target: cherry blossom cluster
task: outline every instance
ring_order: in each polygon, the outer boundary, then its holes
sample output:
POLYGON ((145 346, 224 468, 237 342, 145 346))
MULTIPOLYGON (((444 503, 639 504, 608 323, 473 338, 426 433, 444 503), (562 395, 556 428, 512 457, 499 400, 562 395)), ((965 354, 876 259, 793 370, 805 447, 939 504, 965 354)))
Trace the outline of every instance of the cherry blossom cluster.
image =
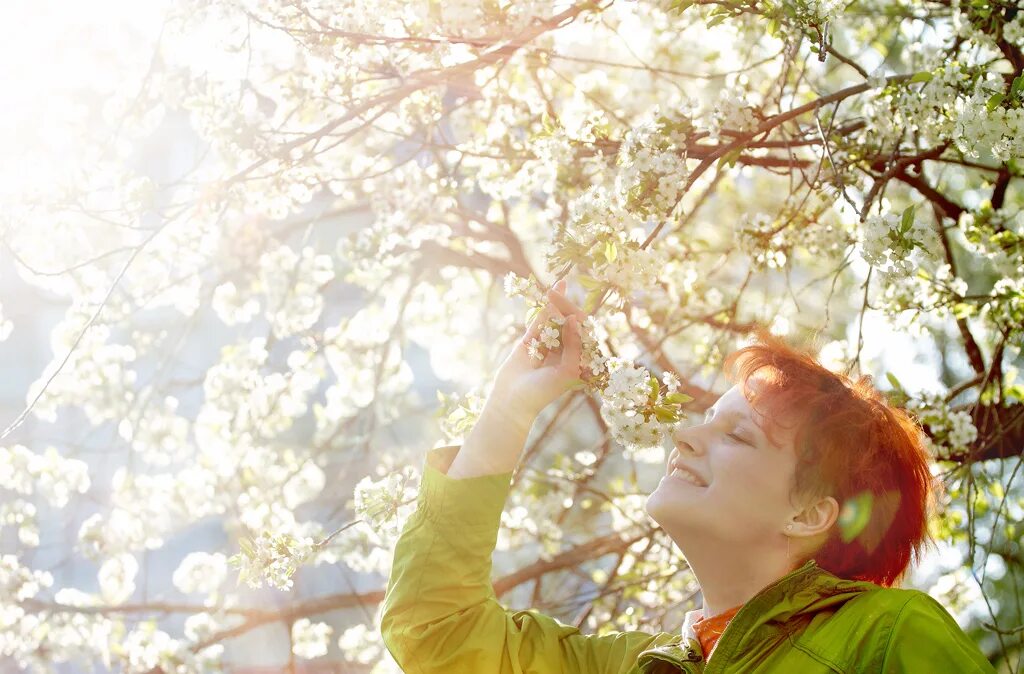
MULTIPOLYGON (((239 582, 245 581, 250 587, 260 587, 264 584, 286 591, 292 587, 292 577, 298 568, 307 562, 334 563, 338 557, 326 547, 329 542, 357 522, 364 522, 377 548, 397 538, 401 527, 414 506, 416 493, 413 481, 418 471, 412 466, 405 466, 376 480, 367 475, 356 484, 350 504, 358 518, 327 536, 318 538, 302 534, 319 528, 314 526, 292 526, 294 534, 279 526, 263 523, 258 537, 253 540, 243 537, 240 541, 240 551, 226 561, 239 570, 239 582)), ((183 592, 214 592, 223 576, 221 572, 222 558, 203 554, 195 558, 186 558, 175 574, 175 583, 183 592), (196 574, 201 574, 205 580, 197 581, 196 574)), ((359 534, 355 533, 344 547, 350 550, 357 548, 359 534)), ((356 569, 363 565, 352 561, 349 565, 356 569)))
POLYGON ((374 481, 368 476, 359 481, 354 490, 354 509, 357 515, 369 526, 382 535, 392 537, 396 536, 400 513, 407 511, 402 507, 414 502, 416 493, 411 482, 416 472, 413 467, 407 466, 400 471, 391 473, 381 479, 374 481))
POLYGON ((242 551, 228 559, 228 563, 239 570, 238 582, 246 582, 249 587, 256 588, 262 587, 264 582, 273 587, 283 590, 291 589, 293 582, 292 577, 297 569, 315 552, 315 546, 312 538, 299 539, 289 534, 263 531, 254 539, 242 538, 239 542, 242 551))
POLYGON ((1011 203, 995 210, 987 201, 977 209, 964 214, 960 221, 967 242, 973 252, 990 262, 997 272, 1009 276, 1019 276, 1024 274, 1024 209, 1011 203))
POLYGON ((738 87, 728 87, 721 90, 705 122, 710 138, 720 140, 723 129, 742 132, 752 130, 756 125, 758 120, 755 115, 756 107, 754 103, 749 100, 749 93, 738 87))
MULTIPOLYGON (((891 146, 901 140, 906 133, 917 133, 929 147, 952 141, 967 157, 977 159, 985 151, 1001 162, 1024 158, 1024 78, 1017 78, 1009 88, 1000 73, 976 69, 955 61, 948 63, 942 62, 940 53, 928 54, 918 74, 907 84, 887 85, 880 96, 867 101, 864 108, 872 129, 872 142, 882 147, 891 146)), ((877 73, 872 75, 872 83, 879 84, 877 73)))
POLYGON ((226 577, 227 571, 227 557, 221 553, 191 552, 184 558, 172 575, 172 582, 177 589, 186 594, 193 593, 210 594, 217 590, 226 577))
MULTIPOLYGON (((337 641, 339 649, 349 662, 356 662, 367 665, 392 661, 390 653, 383 643, 380 630, 365 624, 357 624, 343 631, 337 641)), ((397 671, 397 663, 394 667, 397 671)))
POLYGON ((739 250, 749 257, 756 269, 781 269, 792 262, 791 257, 799 250, 806 250, 809 255, 831 258, 841 257, 855 238, 834 214, 833 198, 822 191, 809 197, 804 209, 794 212, 789 210, 779 213, 754 212, 745 215, 741 224, 736 228, 735 241, 739 250))
POLYGON ((486 398, 482 386, 477 385, 463 396, 456 394, 447 395, 440 391, 437 393, 440 404, 437 414, 442 432, 447 440, 454 440, 463 437, 475 424, 481 413, 486 402, 486 398))
POLYGON ((328 651, 330 638, 333 632, 333 628, 325 622, 314 622, 307 618, 299 618, 292 625, 291 631, 292 651, 295 655, 304 659, 313 659, 325 655, 328 651))
POLYGON ((994 284, 989 294, 992 300, 983 306, 980 314, 987 317, 1002 330, 1008 333, 1015 332, 1019 335, 1024 321, 1024 278, 1023 277, 1000 278, 994 284))
MULTIPOLYGON (((597 319, 590 314, 581 326, 582 349, 581 360, 581 375, 584 387, 591 393, 599 395, 602 401, 601 412, 612 436, 629 451, 641 450, 661 445, 668 430, 681 419, 681 405, 692 398, 678 391, 680 384, 678 377, 672 372, 664 371, 661 382, 645 368, 622 358, 604 356, 597 335, 597 319)), ((543 359, 547 352, 562 348, 559 340, 561 321, 553 320, 553 325, 543 327, 540 339, 533 340, 539 358, 543 359)), ((525 290, 523 281, 506 277, 506 287, 513 289, 516 295, 539 297, 538 292, 525 290)), ((524 283, 531 284, 535 281, 531 278, 524 283)))
POLYGON ((967 452, 970 448, 971 444, 977 437, 977 430, 968 411, 953 411, 943 395, 925 391, 915 395, 907 402, 907 409, 913 412, 922 425, 927 426, 929 433, 922 436, 926 446, 937 459, 947 459, 967 452))
POLYGON ((67 505, 72 495, 85 493, 90 487, 88 465, 83 461, 63 456, 53 447, 47 447, 43 453, 34 452, 22 445, 15 445, 10 447, 0 447, 0 488, 26 495, 39 494, 53 507, 60 508, 67 505))
POLYGON ((675 205, 689 173, 686 160, 686 142, 693 125, 688 116, 663 115, 656 106, 641 120, 626 132, 619 149, 614 184, 615 194, 624 208, 641 215, 666 215, 675 205))
POLYGON ((136 587, 135 580, 139 570, 139 564, 133 553, 123 552, 112 556, 105 560, 100 567, 98 574, 101 596, 106 603, 113 605, 124 603, 134 594, 136 587))
POLYGON ((6 554, 0 556, 0 601, 8 601, 12 598, 16 601, 20 601, 34 597, 43 589, 53 585, 53 577, 49 572, 33 570, 20 564, 18 558, 14 555, 6 554))
POLYGON ((619 358, 609 358, 607 384, 600 392, 602 401, 601 413, 613 437, 629 451, 639 451, 660 446, 682 416, 682 404, 693 398, 678 391, 679 380, 673 373, 665 371, 661 382, 645 368, 619 358))
POLYGON ((806 5, 807 10, 819 21, 832 21, 836 19, 847 4, 842 0, 807 0, 807 2, 798 2, 797 5, 806 5))
POLYGON ((989 151, 994 158, 1002 162, 1013 160, 1024 160, 1024 74, 1019 75, 1007 93, 1005 82, 999 73, 989 72, 978 78, 970 95, 963 98, 953 136, 959 149, 968 157, 979 158, 982 151, 989 151))
POLYGON ((21 544, 27 547, 37 547, 40 542, 40 532, 37 517, 37 509, 34 504, 26 500, 18 498, 0 504, 0 528, 9 526, 14 527, 17 532, 18 540, 21 544))
POLYGON ((888 281, 894 280, 911 275, 920 263, 920 258, 929 258, 941 249, 941 243, 934 227, 914 217, 914 210, 911 206, 900 215, 893 213, 869 216, 863 224, 861 244, 861 253, 865 261, 874 266, 881 276, 888 281))

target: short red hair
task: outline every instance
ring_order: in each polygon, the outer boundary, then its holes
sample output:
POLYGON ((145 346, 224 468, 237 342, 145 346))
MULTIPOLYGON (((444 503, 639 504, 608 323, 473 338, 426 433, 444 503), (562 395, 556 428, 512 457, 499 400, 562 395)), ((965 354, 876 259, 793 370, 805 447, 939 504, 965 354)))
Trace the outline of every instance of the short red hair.
POLYGON ((854 381, 821 365, 811 355, 793 348, 760 325, 753 330, 754 342, 731 353, 723 361, 729 381, 741 381, 745 398, 767 423, 763 427, 771 442, 778 444, 771 432, 783 426, 781 420, 793 421, 784 428, 796 428, 794 443, 797 459, 794 493, 821 497, 831 495, 839 502, 842 511, 827 540, 812 556, 820 567, 842 578, 869 581, 887 587, 901 582, 912 560, 918 564, 927 541, 933 543, 927 524, 942 485, 929 473, 931 458, 924 443, 922 427, 903 409, 893 406, 872 385, 872 377, 864 374, 854 381), (748 386, 748 379, 756 373, 757 388, 748 386))

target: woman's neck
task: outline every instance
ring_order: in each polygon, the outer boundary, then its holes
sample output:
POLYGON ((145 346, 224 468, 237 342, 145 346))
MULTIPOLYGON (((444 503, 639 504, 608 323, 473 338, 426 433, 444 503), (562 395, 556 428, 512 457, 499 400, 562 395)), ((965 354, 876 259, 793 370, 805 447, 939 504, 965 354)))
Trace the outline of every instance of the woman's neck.
POLYGON ((703 599, 703 617, 708 618, 724 613, 730 609, 744 604, 765 588, 793 570, 793 561, 787 558, 783 550, 781 555, 769 551, 746 551, 730 553, 723 551, 712 552, 705 547, 691 553, 683 552, 701 588, 703 599))

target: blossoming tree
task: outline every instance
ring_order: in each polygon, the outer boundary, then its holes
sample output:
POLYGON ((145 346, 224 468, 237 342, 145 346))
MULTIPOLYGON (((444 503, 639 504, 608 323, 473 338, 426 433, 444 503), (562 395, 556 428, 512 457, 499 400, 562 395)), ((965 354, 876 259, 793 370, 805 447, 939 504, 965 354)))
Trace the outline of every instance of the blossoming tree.
MULTIPOLYGON (((394 539, 412 508, 425 446, 458 441, 473 423, 493 371, 554 279, 569 275, 591 317, 584 334, 586 375, 577 389, 543 414, 517 472, 498 543, 497 593, 593 631, 666 628, 696 590, 666 536, 644 517, 645 475, 662 470, 666 430, 714 402, 717 366, 759 323, 796 340, 824 336, 823 359, 836 369, 873 375, 920 420, 948 491, 933 529, 950 553, 923 584, 956 611, 992 658, 1020 667, 1024 417, 1017 364, 1024 321, 1024 10, 1018 2, 655 0, 430 2, 426 0, 173 0, 149 43, 95 60, 94 77, 54 96, 35 121, 53 138, 75 138, 73 145, 26 143, 2 180, 4 261, 28 293, 62 307, 48 334, 52 360, 20 396, 0 441, 0 659, 32 672, 67 662, 141 672, 220 671, 239 661, 232 645, 262 631, 283 630, 288 664, 333 657, 352 671, 394 672, 375 626, 394 539), (888 334, 912 335, 914 348, 937 361, 936 386, 912 385, 881 358, 888 334), (90 572, 76 580, 37 560, 57 558, 90 572), (356 589, 357 574, 370 574, 372 589, 356 589)), ((0 338, 13 345, 33 310, 5 296, 0 338)), ((531 348, 539 355, 560 345, 555 322, 531 348)))

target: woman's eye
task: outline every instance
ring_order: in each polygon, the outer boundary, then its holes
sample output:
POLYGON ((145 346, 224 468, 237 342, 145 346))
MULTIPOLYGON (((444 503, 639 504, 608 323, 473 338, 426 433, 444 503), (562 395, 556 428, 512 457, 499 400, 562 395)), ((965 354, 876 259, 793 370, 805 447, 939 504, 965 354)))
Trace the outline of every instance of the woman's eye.
POLYGON ((739 442, 741 442, 747 444, 745 440, 735 434, 730 433, 727 437, 733 438, 739 442))

